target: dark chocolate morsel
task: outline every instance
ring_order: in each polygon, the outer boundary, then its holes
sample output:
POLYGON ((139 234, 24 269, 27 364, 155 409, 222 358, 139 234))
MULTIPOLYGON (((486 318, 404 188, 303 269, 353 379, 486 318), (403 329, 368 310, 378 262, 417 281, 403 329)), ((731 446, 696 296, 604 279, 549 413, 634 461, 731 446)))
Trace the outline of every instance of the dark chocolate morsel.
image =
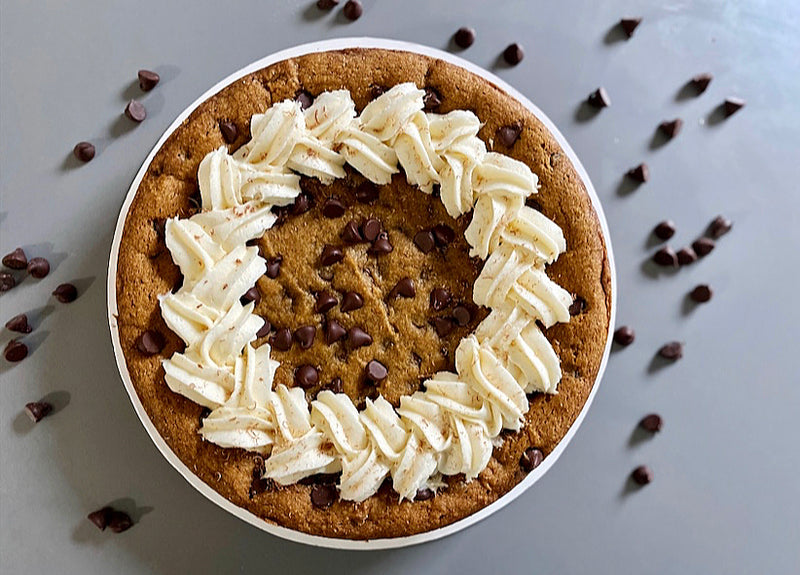
POLYGON ((27 315, 23 313, 15 316, 6 322, 5 327, 11 331, 24 334, 31 333, 32 327, 29 325, 27 315))
POLYGON ((48 260, 42 257, 34 257, 29 260, 27 267, 28 274, 38 279, 42 279, 48 275, 50 271, 50 265, 48 260))
POLYGON ((82 141, 75 145, 73 149, 73 153, 76 158, 80 161, 84 162, 88 162, 92 160, 95 156, 96 150, 94 145, 90 142, 82 141))
POLYGON ((332 505, 338 498, 338 490, 334 484, 315 484, 311 490, 311 499, 313 506, 322 509, 326 509, 332 505))
POLYGON ((329 292, 325 291, 321 291, 317 296, 315 306, 315 311, 318 313, 325 313, 337 305, 338 301, 336 297, 329 292))
POLYGON ((348 336, 348 340, 351 346, 355 349, 362 347, 371 345, 373 343, 373 339, 369 334, 359 327, 354 327, 349 330, 348 336))
POLYGON ((497 139, 504 147, 511 148, 518 139, 522 130, 522 124, 516 121, 515 123, 499 127, 496 134, 497 139))
POLYGON ((642 418, 639 423, 639 427, 649 432, 654 433, 661 431, 663 425, 663 421, 660 415, 653 413, 651 413, 642 418))
POLYGON ((325 329, 325 335, 326 343, 330 345, 341 339, 347 335, 347 332, 343 326, 334 320, 328 320, 325 329))
POLYGON ((362 3, 358 0, 348 0, 343 8, 343 13, 348 20, 354 21, 361 17, 363 10, 362 3))
POLYGON ((26 255, 20 246, 13 251, 6 255, 2 259, 2 263, 5 267, 16 270, 21 270, 26 269, 28 262, 26 255))
POLYGON ((717 239, 729 232, 732 228, 733 224, 730 220, 720 214, 710 222, 707 232, 708 236, 713 239, 717 239))
POLYGON ((677 253, 678 262, 680 266, 684 266, 696 262, 698 258, 694 250, 690 247, 685 247, 680 249, 677 253))
POLYGON ((124 111, 125 115, 131 120, 138 123, 142 122, 146 117, 146 110, 144 105, 136 100, 130 100, 127 105, 124 111))
POLYGON ((437 90, 431 87, 425 87, 424 91, 425 93, 423 97, 424 109, 427 112, 432 112, 436 110, 441 104, 442 100, 440 95, 437 90))
POLYGON ((436 244, 443 247, 451 243, 455 238, 455 231, 450 227, 443 224, 439 224, 433 227, 432 231, 436 244))
POLYGON ((342 261, 344 257, 344 254, 341 249, 335 246, 331 245, 326 245, 323 249, 320 259, 320 263, 324 266, 329 266, 342 261))
POLYGON ((642 18, 622 18, 619 24, 629 39, 634 33, 635 29, 638 27, 642 20, 642 18))
POLYGON ((622 326, 614 332, 614 341, 619 345, 625 347, 631 344, 635 339, 635 332, 631 327, 627 326, 622 326))
POLYGON ((340 308, 342 312, 346 313, 352 311, 359 309, 364 306, 364 301, 361 295, 353 291, 349 291, 344 294, 340 308))
POLYGON ((694 302, 699 303, 704 303, 709 302, 713 295, 713 291, 709 285, 705 284, 700 284, 695 287, 690 293, 690 297, 694 302))
POLYGON ((273 348, 279 351, 288 351, 292 345, 292 336, 291 331, 287 328, 278 329, 270 338, 269 343, 273 348))
POLYGON ((295 101, 299 102, 302 110, 306 110, 313 104, 314 98, 312 94, 305 90, 302 90, 297 93, 295 97, 295 101))
POLYGON ((138 71, 137 77, 138 75, 139 86, 142 91, 150 91, 158 84, 160 80, 160 76, 156 72, 144 69, 138 71))
POLYGON ((643 163, 630 169, 626 174, 629 178, 635 181, 641 183, 646 183, 649 179, 649 169, 647 164, 643 163))
POLYGON ((103 507, 103 508, 90 513, 87 517, 98 529, 103 530, 107 527, 110 514, 113 510, 109 507, 103 507))
POLYGON ((649 467, 642 465, 634 469, 631 475, 631 479, 637 484, 641 486, 651 483, 653 479, 653 474, 649 467))
POLYGON ((698 257, 703 257, 709 254, 715 247, 715 243, 713 239, 703 237, 696 240, 692 243, 692 248, 698 257))
POLYGON ((256 338, 262 338, 267 336, 270 334, 272 327, 270 321, 263 317, 264 321, 264 325, 260 328, 256 334, 256 338))
POLYGON ((376 360, 370 360, 365 367, 365 375, 368 381, 369 382, 376 383, 381 381, 387 377, 388 373, 388 369, 380 362, 376 360))
POLYGON ((343 393, 344 391, 342 378, 337 377, 332 380, 328 386, 328 389, 334 393, 343 393))
POLYGON ((431 252, 435 246, 435 239, 433 233, 427 230, 423 230, 416 233, 413 239, 415 245, 425 254, 431 252))
POLYGON ((712 74, 706 73, 702 73, 704 74, 699 74, 691 78, 690 82, 692 86, 698 94, 702 94, 707 89, 713 78, 712 74))
POLYGON ((734 114, 738 111, 745 106, 745 101, 742 99, 734 97, 730 97, 725 100, 723 105, 724 109, 725 117, 729 117, 734 114))
POLYGON ((238 129, 235 123, 231 121, 225 120, 221 120, 219 124, 220 131, 226 143, 231 144, 235 142, 238 136, 238 129))
POLYGON ((108 519, 108 528, 115 533, 120 533, 130 529, 133 525, 133 521, 127 513, 113 509, 109 514, 108 519))
POLYGON ((541 464, 544 458, 543 452, 539 448, 530 447, 525 450, 522 455, 519 462, 521 468, 526 472, 531 472, 541 464))
POLYGON ((468 325, 472 318, 470 310, 466 306, 460 305, 454 308, 453 313, 453 317, 457 324, 462 327, 468 325))
POLYGON ((350 220, 345 226, 342 232, 341 236, 344 241, 349 244, 353 244, 358 243, 364 241, 364 239, 359 228, 357 224, 354 220, 350 220))
POLYGON ((394 249, 388 238, 388 234, 384 232, 378 235, 378 237, 370 248, 369 252, 374 255, 381 255, 391 253, 394 249))
POLYGON ((157 354, 162 351, 165 345, 165 340, 162 334, 153 330, 148 330, 144 332, 137 338, 136 343, 137 348, 142 354, 150 356, 157 354))
POLYGON ((371 242, 375 241, 383 230, 383 226, 379 219, 373 218, 368 218, 365 222, 362 227, 363 235, 366 240, 371 242))
POLYGON ((294 332, 294 338, 298 343, 302 349, 308 349, 312 346, 316 333, 316 326, 307 325, 299 328, 294 332))
POLYGON ((416 294, 416 289, 413 281, 410 277, 406 277, 399 280, 390 293, 390 297, 396 297, 413 298, 416 294))
POLYGON ((665 359, 672 360, 677 360, 683 357, 683 344, 680 342, 674 341, 666 344, 661 347, 658 352, 658 355, 665 359))
POLYGON ((316 5, 319 9, 324 10, 329 10, 335 7, 339 2, 339 0, 317 0, 316 5))
POLYGON ((430 296, 430 304, 433 309, 440 312, 449 306, 451 299, 451 295, 449 289, 442 287, 432 289, 430 296))
POLYGON ((273 279, 277 278, 279 274, 283 259, 284 258, 280 255, 272 258, 268 258, 266 264, 266 274, 268 278, 273 279))
POLYGON ((59 302, 64 303, 69 303, 75 301, 78 295, 77 288, 73 285, 69 283, 59 284, 52 293, 59 302))
POLYGON ((7 344, 4 350, 4 356, 7 361, 12 362, 18 362, 26 358, 28 354, 28 349, 27 345, 17 340, 10 340, 7 344))
POLYGON ((35 402, 27 403, 25 407, 25 412, 34 423, 38 423, 42 419, 52 412, 53 407, 50 403, 41 401, 43 402, 35 402))
POLYGON ((587 99, 587 103, 591 106, 597 109, 601 109, 607 107, 611 105, 610 99, 604 87, 600 87, 590 94, 587 99))
POLYGON ((653 231, 654 235, 659 239, 665 241, 669 239, 675 235, 676 229, 674 222, 670 220, 665 220, 656 225, 653 231))
POLYGON ((422 488, 417 491, 414 500, 417 501, 424 501, 432 499, 435 495, 435 493, 432 489, 426 488, 422 488))
POLYGON ((680 132, 683 126, 683 122, 681 118, 677 118, 670 121, 666 121, 662 122, 659 126, 659 130, 670 140, 676 137, 680 132))
POLYGON ((261 295, 256 285, 248 289, 239 300, 242 305, 247 305, 248 303, 253 302, 257 305, 261 300, 261 295))
POLYGON ((431 319, 431 323, 439 337, 445 337, 453 332, 454 326, 454 321, 450 318, 444 318, 436 317, 431 319))
POLYGON ((297 385, 305 389, 312 387, 318 383, 319 379, 318 369, 310 365, 303 365, 298 367, 294 375, 294 380, 297 385))
POLYGON ((332 197, 325 201, 322 207, 322 214, 327 218, 333 219, 338 218, 344 215, 346 209, 343 203, 336 197, 332 197))
POLYGON ((678 267, 678 261, 676 253, 668 245, 658 250, 652 257, 653 261, 658 265, 664 267, 678 267))
POLYGON ((373 183, 365 179, 356 189, 355 195, 358 202, 363 203, 371 203, 379 198, 379 188, 373 183))
POLYGON ((5 272, 0 272, 0 292, 5 292, 11 289, 16 286, 16 281, 13 275, 9 273, 5 272))
POLYGON ((456 32, 453 37, 456 45, 461 48, 465 49, 471 46, 474 42, 476 37, 476 33, 473 28, 465 27, 460 27, 456 32))
POLYGON ((523 60, 524 56, 524 51, 521 45, 517 43, 513 43, 507 46, 503 53, 503 57, 508 64, 513 66, 519 64, 523 60))

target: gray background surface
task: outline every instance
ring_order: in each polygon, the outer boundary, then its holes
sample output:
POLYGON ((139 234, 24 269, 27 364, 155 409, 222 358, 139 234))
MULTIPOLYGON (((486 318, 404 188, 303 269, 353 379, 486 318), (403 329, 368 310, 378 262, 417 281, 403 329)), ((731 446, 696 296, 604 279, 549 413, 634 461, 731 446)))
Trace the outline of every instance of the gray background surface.
POLYGON ((797 573, 800 560, 800 454, 797 423, 800 389, 797 365, 799 310, 796 295, 800 241, 800 150, 800 3, 753 1, 582 2, 366 1, 362 19, 348 24, 337 13, 318 13, 311 0, 275 2, 79 2, 2 0, 0 8, 0 253, 22 244, 30 255, 46 255, 54 265, 49 278, 25 282, 0 298, 2 320, 28 310, 37 328, 27 339, 33 354, 18 366, 0 361, 0 569, 7 573, 210 573, 214 572, 437 573, 797 573), (160 456, 137 419, 116 372, 105 317, 105 273, 111 238, 121 201, 137 169, 161 133, 185 106, 224 76, 278 49, 323 38, 364 35, 402 39, 447 48, 451 33, 464 24, 477 27, 477 43, 461 55, 490 70, 509 41, 522 41, 528 53, 520 67, 495 70, 551 116, 581 157, 604 204, 613 237, 619 281, 618 323, 636 327, 636 344, 612 355, 604 382, 586 421, 562 459, 539 483, 510 506, 472 528, 436 543, 390 552, 362 553, 319 550, 276 539, 230 516, 195 492, 160 456), (732 217, 736 227, 707 259, 676 274, 653 274, 645 262, 654 249, 648 240, 653 225, 666 216, 677 222, 676 248, 694 239, 718 212, 732 217), (111 500, 134 513, 140 523, 121 536, 99 532, 83 517, 111 500), (143 98, 149 118, 137 127, 120 116, 127 99, 140 96, 134 77, 141 67, 159 70, 163 82, 143 98), (20 411, 24 403, 47 395, 63 408, 34 428, 20 411), (607 88, 614 105, 586 122, 579 102, 599 84, 607 88), (678 115, 687 122, 677 140, 654 150, 650 144, 657 123, 678 115), (716 76, 707 93, 696 100, 675 98, 688 77, 707 70, 716 76), (685 359, 661 368, 652 359, 660 344, 673 339, 686 341, 685 359), (632 433, 639 418, 652 410, 665 416, 664 432, 644 441, 632 433), (640 462, 653 466, 655 483, 637 492, 624 489, 628 472, 640 462), (633 192, 620 183, 625 170, 643 160, 650 164, 652 180, 633 192), (711 282, 717 293, 710 304, 692 310, 685 305, 685 294, 698 282, 711 282), (729 120, 714 122, 713 109, 729 94, 746 98, 747 107, 729 120), (633 40, 621 42, 610 28, 624 14, 645 17, 633 40), (78 167, 69 154, 75 141, 94 140, 99 153, 92 163, 78 167), (76 280, 82 295, 66 307, 48 296, 57 283, 76 280))

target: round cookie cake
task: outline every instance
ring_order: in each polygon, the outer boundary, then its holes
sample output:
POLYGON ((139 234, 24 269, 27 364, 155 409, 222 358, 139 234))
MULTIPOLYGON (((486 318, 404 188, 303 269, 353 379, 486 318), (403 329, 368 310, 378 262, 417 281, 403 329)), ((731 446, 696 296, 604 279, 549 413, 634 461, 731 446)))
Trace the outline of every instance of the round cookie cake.
POLYGON ((601 227, 583 182, 553 136, 528 109, 490 82, 448 62, 406 51, 351 49, 308 54, 282 61, 238 79, 198 106, 157 151, 132 201, 122 232, 115 278, 119 340, 133 387, 157 432, 189 470, 224 498, 270 523, 314 535, 344 539, 393 538, 430 531, 476 513, 512 489, 560 443, 586 403, 600 369, 611 321, 611 270, 601 227))

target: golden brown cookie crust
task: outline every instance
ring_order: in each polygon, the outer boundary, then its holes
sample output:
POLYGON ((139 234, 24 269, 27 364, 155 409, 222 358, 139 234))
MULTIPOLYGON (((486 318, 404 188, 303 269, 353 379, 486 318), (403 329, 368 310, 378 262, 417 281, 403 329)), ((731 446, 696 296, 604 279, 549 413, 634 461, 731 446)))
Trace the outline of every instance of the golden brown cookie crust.
MULTIPOLYGON (((354 49, 310 54, 277 63, 234 82, 198 106, 157 152, 130 206, 121 241, 116 281, 120 341, 133 385, 155 428, 185 465, 222 496, 271 523, 316 535, 353 539, 370 539, 410 535, 442 527, 476 512, 506 493, 525 477, 518 463, 523 450, 534 445, 548 455, 565 435, 586 402, 598 372, 608 333, 611 309, 610 268, 600 224, 578 174, 549 131, 525 107, 493 84, 455 65, 418 54, 377 49, 354 49), (469 484, 461 474, 447 479, 448 487, 428 501, 400 502, 388 485, 363 503, 338 501, 326 510, 311 505, 311 485, 274 486, 250 496, 255 455, 238 449, 223 449, 203 441, 198 432, 202 407, 168 389, 160 362, 185 347, 161 318, 157 296, 175 288, 181 276, 163 242, 164 219, 192 215, 198 165, 207 153, 225 144, 217 124, 222 120, 234 121, 240 135, 229 148, 235 150, 249 139, 249 118, 304 89, 314 95, 326 90, 349 89, 359 112, 379 89, 406 82, 435 89, 441 97, 440 114, 456 109, 473 110, 484 124, 479 134, 489 148, 524 162, 540 177, 540 193, 534 197, 543 212, 563 229, 569 249, 546 271, 552 279, 586 302, 583 312, 545 331, 561 361, 563 374, 558 395, 532 395, 524 428, 519 433, 505 432, 486 469, 469 484), (161 353, 147 358, 136 350, 136 339, 149 328, 165 335, 166 345, 161 353), (521 122, 521 135, 509 150, 494 137, 499 127, 521 122)), ((321 323, 309 292, 332 284, 337 289, 371 290, 371 306, 340 318, 345 327, 360 325, 370 331, 393 376, 380 390, 392 403, 419 388, 419 377, 452 365, 454 347, 487 311, 481 310, 468 328, 457 329, 444 341, 444 354, 435 331, 424 320, 431 317, 427 298, 432 285, 450 285, 456 298, 471 302, 471 283, 481 267, 467 259, 463 233, 471 215, 452 221, 438 202, 410 187, 401 175, 381 190, 380 199, 372 207, 354 201, 354 188, 364 179, 350 171, 348 177, 326 187, 304 177, 302 185, 317 201, 316 208, 267 232, 260 242, 263 255, 283 254, 284 262, 279 281, 262 278, 258 287, 264 296, 256 311, 281 328, 321 323), (347 256, 328 283, 313 265, 321 242, 328 242, 351 217, 360 218, 373 213, 383 219, 396 250, 389 255, 369 259, 364 248, 345 248, 347 256), (413 246, 407 233, 442 222, 457 230, 457 241, 441 256, 425 260, 413 246), (379 300, 400 276, 414 275, 415 266, 428 266, 426 277, 417 277, 417 298, 386 304, 379 300), (318 204, 329 195, 338 195, 350 211, 338 221, 321 217, 318 204), (301 248, 294 239, 300 232, 306 240, 301 248), (396 217, 400 205, 404 206, 403 218, 396 217), (366 281, 364 268, 374 271, 366 281)), ((345 380, 345 390, 357 403, 370 391, 357 383, 355 374, 374 356, 373 346, 348 354, 346 348, 328 349, 319 330, 316 343, 308 352, 273 353, 278 361, 325 364, 320 378, 323 385, 336 375, 345 380)), ((291 372, 287 366, 278 371, 277 382, 291 384, 291 372)))

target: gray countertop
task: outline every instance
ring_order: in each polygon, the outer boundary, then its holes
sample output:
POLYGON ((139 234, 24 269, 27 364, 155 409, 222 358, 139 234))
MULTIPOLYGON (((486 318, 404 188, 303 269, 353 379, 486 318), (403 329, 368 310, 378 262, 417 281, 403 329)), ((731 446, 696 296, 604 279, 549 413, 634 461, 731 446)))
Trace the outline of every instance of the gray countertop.
POLYGON ((0 360, 0 566, 5 573, 211 573, 215 572, 480 573, 796 573, 800 562, 800 456, 797 421, 800 388, 795 361, 800 310, 796 302, 800 240, 800 196, 795 183, 800 172, 800 5, 796 2, 701 0, 654 3, 619 0, 605 2, 365 1, 364 17, 354 23, 317 11, 311 0, 274 2, 31 2, 4 0, 0 5, 0 253, 20 246, 51 259, 53 270, 45 280, 28 280, 0 297, 2 321, 27 310, 37 329, 28 337, 32 355, 19 365, 0 360), (105 316, 105 274, 112 232, 126 190, 149 150, 180 111, 214 83, 246 64, 285 47, 324 38, 364 35, 403 39, 447 49, 451 34, 462 24, 477 28, 477 43, 460 55, 490 70, 509 41, 523 42, 527 56, 517 68, 495 70, 550 115, 580 156, 603 202, 611 230, 619 279, 618 323, 635 326, 638 338, 630 348, 614 352, 596 400, 575 439, 551 471, 517 501, 476 526, 438 542, 396 551, 363 553, 320 550, 276 539, 226 514, 189 486, 159 454, 134 414, 115 367, 105 316), (676 248, 692 241, 719 212, 736 223, 708 258, 675 274, 655 274, 646 262, 654 249, 648 235, 656 222, 668 217, 677 223, 676 248), (134 514, 139 523, 125 534, 100 533, 84 517, 89 511, 113 501, 134 514), (134 81, 139 67, 161 72, 162 84, 143 97, 149 117, 135 128, 120 115, 128 98, 139 95, 134 81), (25 403, 45 396, 53 400, 58 412, 34 427, 21 412, 25 403), (613 106, 586 119, 579 103, 600 84, 608 89, 613 106), (685 358, 664 367, 652 360, 661 343, 674 339, 686 342, 685 358), (633 432, 639 418, 653 410, 665 417, 664 431, 645 441, 633 432), (651 145, 658 122, 683 117, 683 133, 665 146, 651 145), (679 98, 681 86, 700 71, 715 74, 707 93, 697 98, 679 98), (655 482, 640 490, 626 490, 626 475, 641 462, 653 467, 655 482), (651 166, 651 181, 633 191, 621 182, 625 171, 643 160, 651 166), (685 293, 702 281, 715 287, 714 300, 695 309, 686 305, 685 293), (70 158, 73 144, 85 138, 97 143, 98 157, 83 167, 70 158), (75 281, 82 296, 69 306, 56 303, 48 294, 63 281, 75 281), (631 41, 620 40, 611 25, 627 14, 645 18, 631 41), (747 99, 747 107, 723 122, 713 111, 731 94, 747 99))

